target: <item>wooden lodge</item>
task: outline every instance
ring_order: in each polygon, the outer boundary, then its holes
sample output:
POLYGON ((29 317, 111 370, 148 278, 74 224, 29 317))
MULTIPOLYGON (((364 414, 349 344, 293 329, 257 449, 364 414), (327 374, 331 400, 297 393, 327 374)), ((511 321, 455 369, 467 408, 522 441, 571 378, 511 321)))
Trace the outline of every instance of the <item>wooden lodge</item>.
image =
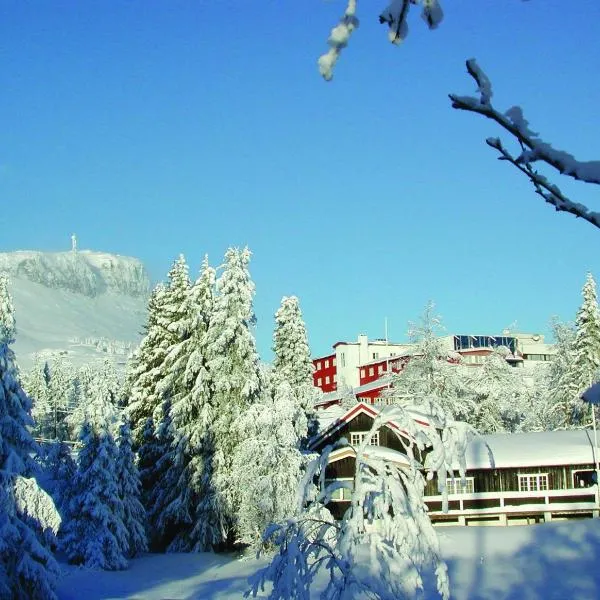
MULTIPOLYGON (((589 430, 570 430, 566 431, 484 435, 472 441, 467 448, 465 478, 461 480, 456 464, 455 477, 447 478, 448 512, 442 510, 443 498, 438 492, 437 479, 428 481, 425 490, 425 499, 433 523, 440 525, 504 525, 533 523, 555 519, 598 517, 598 487, 595 483, 595 460, 593 436, 589 430)), ((318 412, 322 432, 311 445, 314 450, 319 451, 343 437, 351 444, 335 450, 329 456, 326 479, 352 482, 355 470, 355 453, 353 447, 359 444, 370 430, 374 419, 379 412, 378 407, 363 403, 358 403, 348 410, 338 405, 318 412)), ((408 464, 403 443, 408 435, 392 422, 382 428, 371 440, 367 451, 399 464, 408 464)), ((335 517, 340 518, 349 506, 350 490, 338 489, 334 500, 329 507, 335 517)), ((415 418, 422 426, 430 426, 426 415, 416 414, 415 418)), ((425 463, 425 456, 416 456, 421 463, 425 463)))

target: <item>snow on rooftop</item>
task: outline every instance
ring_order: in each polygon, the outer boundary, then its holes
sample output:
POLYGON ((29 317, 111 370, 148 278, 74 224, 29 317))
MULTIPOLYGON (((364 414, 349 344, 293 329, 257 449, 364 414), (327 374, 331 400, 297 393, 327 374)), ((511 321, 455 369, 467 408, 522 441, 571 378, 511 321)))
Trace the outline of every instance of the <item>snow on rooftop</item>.
POLYGON ((475 439, 468 445, 465 458, 467 469, 493 468, 490 461, 486 443, 492 452, 496 468, 551 466, 571 464, 594 464, 593 435, 589 430, 566 430, 564 431, 517 433, 512 434, 504 433, 483 435, 475 439))

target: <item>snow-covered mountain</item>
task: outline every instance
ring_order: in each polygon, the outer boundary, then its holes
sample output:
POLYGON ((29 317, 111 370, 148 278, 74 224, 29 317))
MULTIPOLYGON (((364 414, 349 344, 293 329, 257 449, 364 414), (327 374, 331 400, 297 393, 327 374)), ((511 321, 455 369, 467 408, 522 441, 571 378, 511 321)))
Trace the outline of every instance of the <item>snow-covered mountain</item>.
POLYGON ((20 367, 25 370, 31 366, 34 354, 38 353, 48 358, 60 352, 76 365, 103 358, 110 353, 117 364, 124 365, 128 355, 140 341, 149 291, 149 279, 143 264, 135 258, 83 250, 77 251, 50 253, 27 251, 0 253, 0 271, 8 272, 10 279, 10 290, 14 301, 17 324, 17 339, 14 347, 20 367))

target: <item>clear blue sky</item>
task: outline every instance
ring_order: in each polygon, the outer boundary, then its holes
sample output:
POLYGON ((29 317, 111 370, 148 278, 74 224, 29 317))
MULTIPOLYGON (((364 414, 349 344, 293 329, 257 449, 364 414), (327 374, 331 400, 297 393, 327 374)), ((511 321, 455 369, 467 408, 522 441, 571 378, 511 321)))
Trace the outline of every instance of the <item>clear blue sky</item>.
MULTIPOLYGON (((330 84, 320 80, 315 63, 345 4, 340 0, 51 0, 1 0, 0 5, 0 147, 1 249, 68 249, 72 231, 78 234, 81 247, 137 256, 145 262, 154 280, 163 278, 176 254, 184 252, 195 275, 205 252, 218 265, 228 245, 248 245, 254 253, 251 269, 256 285, 257 339, 262 356, 269 359, 274 314, 283 295, 299 295, 314 354, 326 354, 336 340, 353 340, 360 331, 381 338, 387 315, 391 339, 404 340, 408 320, 417 318, 429 298, 434 300, 449 332, 494 333, 516 321, 520 330, 547 333, 549 317, 573 318, 587 270, 599 276, 600 230, 545 206, 519 172, 498 161, 483 139, 502 133, 489 121, 450 109, 448 92, 471 93, 474 87, 464 68, 464 59, 475 56, 494 81, 498 108, 520 103, 533 126, 549 140, 583 159, 600 158, 599 124, 600 88, 599 1, 445 0, 446 19, 438 31, 428 32, 415 11, 407 43, 399 48, 390 45, 376 17, 386 0, 359 2, 362 21, 330 84)), ((575 184, 564 187, 576 198, 599 206, 598 189, 575 184)))

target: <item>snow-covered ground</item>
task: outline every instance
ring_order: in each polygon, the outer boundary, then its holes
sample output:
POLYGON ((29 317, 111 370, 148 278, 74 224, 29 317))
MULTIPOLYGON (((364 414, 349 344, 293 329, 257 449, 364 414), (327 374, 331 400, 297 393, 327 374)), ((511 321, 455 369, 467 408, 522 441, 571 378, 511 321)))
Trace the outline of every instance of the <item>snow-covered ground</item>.
POLYGON ((111 354, 117 364, 124 364, 128 355, 139 343, 146 314, 148 291, 148 280, 143 264, 135 258, 85 251, 78 252, 75 257, 71 252, 55 253, 27 252, 0 253, 0 271, 9 272, 10 284, 9 289, 14 301, 17 332, 14 348, 19 365, 25 372, 31 367, 34 354, 39 353, 47 360, 59 352, 77 366, 111 354))
MULTIPOLYGON (((591 600, 600 598, 600 520, 578 520, 530 526, 500 527, 451 527, 438 529, 442 551, 449 568, 452 598, 458 600, 533 600, 591 600)), ((139 600, 193 599, 198 600, 239 600, 248 586, 247 579, 264 562, 210 554, 148 555, 131 561, 129 570, 120 572, 99 572, 63 565, 63 575, 59 583, 59 599, 64 600, 134 599, 139 600)), ((318 589, 313 597, 318 598, 318 589)))

